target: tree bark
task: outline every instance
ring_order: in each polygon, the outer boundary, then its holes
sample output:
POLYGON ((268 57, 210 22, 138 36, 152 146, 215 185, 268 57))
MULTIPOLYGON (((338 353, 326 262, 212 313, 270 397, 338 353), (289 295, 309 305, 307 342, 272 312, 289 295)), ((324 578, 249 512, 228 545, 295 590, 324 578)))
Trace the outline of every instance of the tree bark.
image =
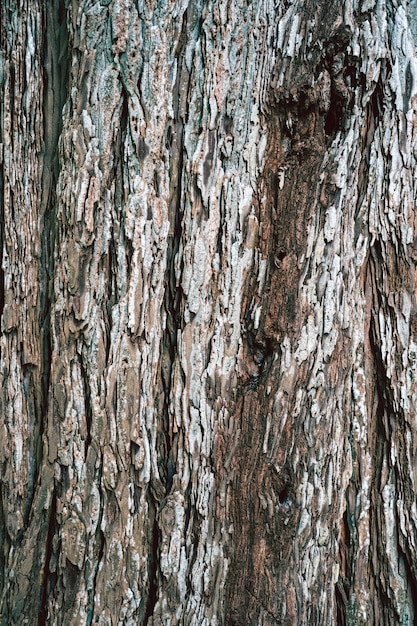
POLYGON ((101 625, 371 625, 416 624, 417 570, 417 327, 416 266, 417 2, 401 0, 260 0, 254 1, 146 0, 3 0, 1 5, 0 300, 0 462, 0 603, 2 624, 101 625))

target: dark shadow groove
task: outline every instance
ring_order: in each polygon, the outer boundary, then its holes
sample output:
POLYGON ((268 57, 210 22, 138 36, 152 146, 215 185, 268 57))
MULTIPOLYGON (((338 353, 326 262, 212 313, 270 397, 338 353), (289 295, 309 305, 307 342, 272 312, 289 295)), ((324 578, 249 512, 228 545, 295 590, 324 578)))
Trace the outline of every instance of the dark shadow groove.
POLYGON ((184 128, 184 120, 181 114, 181 79, 183 72, 183 57, 185 53, 187 38, 187 9, 183 16, 182 29, 176 53, 178 61, 177 77, 174 89, 174 118, 173 123, 175 131, 171 139, 171 152, 172 160, 170 170, 171 179, 170 192, 170 213, 171 231, 168 239, 167 266, 165 278, 165 285, 164 306, 166 313, 166 330, 163 340, 165 352, 167 356, 165 371, 162 377, 162 383, 164 390, 163 427, 158 447, 160 451, 158 460, 160 467, 160 474, 165 480, 165 486, 167 493, 172 485, 172 478, 175 472, 176 459, 172 458, 172 453, 175 449, 173 442, 173 435, 170 431, 170 398, 172 383, 172 371, 177 353, 177 343, 178 331, 182 329, 183 323, 182 315, 183 299, 183 293, 181 283, 177 278, 177 273, 182 274, 183 268, 183 259, 179 259, 179 268, 177 267, 183 228, 182 197, 183 193, 182 186, 184 140, 183 136, 184 128))
POLYGON ((413 621, 413 625, 417 626, 417 581, 412 568, 409 557, 406 553, 402 548, 400 542, 398 549, 399 555, 403 560, 407 576, 407 580, 411 589, 411 600, 412 598, 414 616, 413 621))
MULTIPOLYGON (((5 222, 4 213, 4 183, 3 160, 3 155, 1 151, 0 156, 0 328, 1 330, 2 319, 5 301, 5 295, 4 272, 2 264, 4 242, 5 240, 4 226, 5 222)), ((3 146, 3 138, 1 134, 1 129, 3 125, 2 117, 0 113, 0 142, 3 146)))
POLYGON ((55 527, 56 509, 57 505, 56 500, 56 494, 54 490, 49 511, 48 529, 46 535, 46 549, 42 584, 41 589, 42 596, 38 618, 38 626, 46 626, 48 623, 48 615, 47 604, 48 598, 52 591, 56 583, 57 577, 56 573, 51 574, 49 567, 51 561, 53 549, 53 539, 55 532, 55 527))
MULTIPOLYGON (((3 253, 3 249, 5 241, 5 232, 4 228, 5 224, 4 203, 4 169, 3 154, 4 136, 3 132, 4 124, 4 105, 0 100, 0 332, 2 327, 2 317, 4 308, 5 298, 4 269, 2 265, 3 253)), ((5 8, 0 5, 0 65, 3 65, 6 47, 5 18, 4 14, 5 8)), ((4 70, 0 74, 0 93, 3 93, 5 79, 4 74, 4 70)), ((1 346, 0 348, 0 359, 1 357, 1 346)))
MULTIPOLYGON (((374 467, 373 486, 371 498, 371 534, 375 539, 370 546, 372 569, 371 575, 374 583, 374 599, 383 610, 384 616, 383 624, 392 624, 402 617, 398 613, 397 605, 392 596, 392 590, 390 582, 382 583, 388 580, 387 572, 391 566, 387 561, 385 543, 383 536, 384 522, 381 522, 381 510, 384 505, 382 498, 382 491, 385 485, 382 481, 382 469, 385 458, 388 474, 396 471, 396 465, 392 462, 390 452, 390 441, 396 438, 397 434, 394 424, 401 424, 405 422, 405 417, 401 408, 396 409, 395 404, 392 383, 387 374, 382 352, 379 322, 379 310, 389 312, 389 305, 385 295, 380 286, 384 284, 383 275, 384 261, 388 253, 382 247, 380 241, 376 240, 369 256, 369 270, 371 274, 372 294, 372 308, 369 331, 369 347, 375 373, 375 391, 377 404, 374 428, 375 436, 373 453, 374 459, 374 467)), ((403 558, 409 584, 414 599, 417 593, 416 579, 406 553, 397 539, 398 556, 403 558)), ((396 490, 400 491, 407 488, 404 477, 396 477, 396 490)), ((417 617, 414 613, 413 623, 417 625, 417 617)), ((397 517, 397 528, 400 524, 397 517)))
MULTIPOLYGON (((51 310, 54 302, 53 289, 55 268, 54 263, 55 240, 57 236, 56 215, 57 200, 56 189, 61 166, 59 159, 59 141, 63 125, 62 112, 69 88, 69 60, 67 14, 64 0, 50 0, 42 4, 43 56, 42 60, 43 74, 43 129, 44 145, 42 178, 41 185, 42 195, 39 206, 42 232, 40 233, 41 253, 38 276, 40 297, 39 308, 39 324, 41 335, 40 389, 38 394, 36 422, 38 427, 37 460, 34 477, 35 485, 40 482, 39 469, 42 463, 42 441, 45 430, 49 399, 52 356, 51 310)), ((52 543, 55 532, 57 497, 54 490, 50 510, 46 540, 43 576, 37 626, 45 626, 48 622, 47 602, 54 589, 57 579, 57 573, 49 571, 53 548, 52 543)))
POLYGON ((153 521, 152 532, 152 545, 149 557, 149 591, 143 625, 147 626, 150 620, 152 620, 155 607, 158 595, 158 585, 157 576, 159 552, 158 545, 159 547, 159 531, 155 507, 153 503, 150 503, 150 509, 152 508, 153 521))
POLYGON ((85 409, 86 429, 87 431, 85 441, 85 448, 84 450, 85 456, 86 459, 87 457, 88 450, 91 444, 91 433, 92 427, 93 413, 91 397, 91 393, 89 381, 88 373, 85 366, 83 360, 83 358, 80 354, 79 359, 80 370, 83 388, 85 409))
POLYGON ((103 515, 103 503, 101 499, 100 514, 98 524, 98 528, 96 536, 96 541, 99 542, 99 547, 97 557, 95 562, 96 570, 94 576, 94 581, 90 590, 89 591, 89 602, 86 621, 86 626, 90 626, 93 622, 94 614, 94 601, 96 585, 97 576, 99 572, 99 566, 102 561, 104 553, 104 547, 105 543, 104 534, 100 528, 103 515))

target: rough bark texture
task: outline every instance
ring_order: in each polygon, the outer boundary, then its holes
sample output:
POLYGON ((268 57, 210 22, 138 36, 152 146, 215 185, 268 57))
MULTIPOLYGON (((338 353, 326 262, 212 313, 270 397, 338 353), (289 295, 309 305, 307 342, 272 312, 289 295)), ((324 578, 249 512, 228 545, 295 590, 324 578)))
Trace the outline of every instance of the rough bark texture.
POLYGON ((403 625, 417 623, 417 411, 417 223, 415 218, 417 133, 417 3, 393 0, 256 0, 160 0, 1 0, 0 301, 0 459, 1 463, 0 540, 1 624, 106 625, 403 625))

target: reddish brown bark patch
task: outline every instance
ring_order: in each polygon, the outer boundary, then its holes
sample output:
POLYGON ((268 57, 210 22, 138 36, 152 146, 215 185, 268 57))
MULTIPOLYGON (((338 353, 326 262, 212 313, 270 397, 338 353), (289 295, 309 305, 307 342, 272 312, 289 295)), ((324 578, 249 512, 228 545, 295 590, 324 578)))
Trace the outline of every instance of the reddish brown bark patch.
MULTIPOLYGON (((299 286, 306 269, 306 257, 308 226, 312 218, 334 200, 336 189, 329 182, 332 176, 322 168, 324 154, 333 134, 343 125, 342 117, 337 122, 329 118, 330 106, 336 107, 336 112, 342 116, 348 114, 349 102, 343 87, 346 70, 332 71, 333 56, 342 52, 349 34, 347 29, 340 29, 334 34, 327 35, 329 58, 313 50, 310 61, 288 70, 288 86, 272 92, 268 107, 269 139, 263 177, 258 183, 263 201, 258 205, 260 226, 259 247, 262 258, 268 260, 264 290, 259 294, 256 275, 247 286, 243 307, 246 338, 240 371, 244 372, 239 390, 241 398, 236 407, 236 419, 240 422, 241 434, 239 446, 233 462, 235 478, 231 508, 235 533, 235 549, 228 580, 228 624, 256 624, 261 616, 264 624, 298 624, 297 594, 293 586, 290 568, 300 516, 298 489, 304 469, 303 464, 294 462, 295 447, 301 456, 308 448, 300 421, 293 417, 296 391, 307 384, 309 368, 302 365, 295 374, 285 399, 288 417, 280 427, 281 415, 274 414, 273 400, 280 384, 280 344, 285 335, 293 342, 298 335, 309 312, 304 310, 299 295, 299 286), (257 329, 253 323, 255 306, 262 308, 257 329), (271 437, 279 440, 278 447, 270 442, 271 437), (267 426, 268 414, 273 424, 267 426), (266 437, 268 454, 264 453, 266 437), (272 430, 268 439, 267 427, 272 430), (247 372, 256 372, 250 377, 247 372)), ((331 3, 328 8, 327 24, 334 23, 331 3)), ((343 353, 334 358, 343 365, 343 353)), ((317 40, 327 36, 316 32, 317 40)))

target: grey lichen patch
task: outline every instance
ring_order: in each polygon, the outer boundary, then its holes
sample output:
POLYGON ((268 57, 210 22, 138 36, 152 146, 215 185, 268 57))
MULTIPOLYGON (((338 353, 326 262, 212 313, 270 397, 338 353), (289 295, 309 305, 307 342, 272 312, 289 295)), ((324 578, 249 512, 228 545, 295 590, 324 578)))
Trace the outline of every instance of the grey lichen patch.
POLYGON ((118 472, 118 468, 116 458, 113 451, 110 446, 105 446, 103 449, 103 481, 106 488, 110 490, 115 490, 117 483, 118 472))
POLYGON ((407 13, 410 29, 413 36, 416 49, 417 49, 417 0, 410 0, 407 4, 407 13))
POLYGON ((65 567, 65 559, 66 559, 80 570, 82 569, 84 563, 86 548, 86 530, 84 524, 78 516, 75 513, 65 521, 60 532, 60 536, 62 545, 61 552, 61 558, 62 566, 65 567))

